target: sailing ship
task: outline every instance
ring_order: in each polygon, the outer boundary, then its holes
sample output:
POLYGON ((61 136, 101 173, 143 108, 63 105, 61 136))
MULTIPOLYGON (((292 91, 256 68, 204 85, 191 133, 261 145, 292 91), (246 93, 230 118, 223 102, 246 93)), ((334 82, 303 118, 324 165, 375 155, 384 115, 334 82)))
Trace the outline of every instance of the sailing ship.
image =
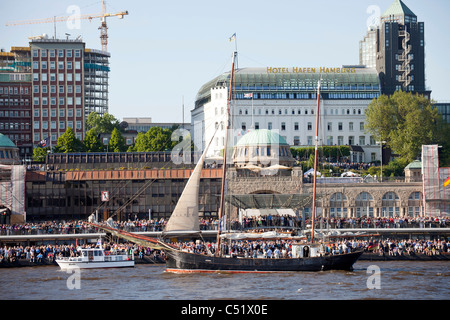
MULTIPOLYGON (((241 257, 223 254, 221 243, 223 236, 221 222, 219 225, 214 253, 203 254, 185 251, 163 240, 179 236, 201 237, 199 221, 199 190, 201 173, 210 142, 204 151, 195 167, 181 196, 166 226, 161 239, 150 238, 107 227, 96 225, 101 228, 127 240, 157 249, 165 251, 166 263, 166 271, 180 273, 203 272, 230 272, 234 273, 253 272, 317 271, 326 270, 351 270, 354 264, 363 252, 359 251, 339 254, 331 254, 327 252, 324 244, 316 242, 314 238, 316 187, 316 175, 314 175, 312 210, 312 220, 311 241, 307 243, 298 242, 296 238, 292 238, 292 257, 275 258, 253 257, 241 257)), ((226 157, 227 143, 227 135, 225 135, 221 192, 218 220, 222 222, 225 194, 225 183, 227 167, 226 157)), ((230 128, 230 104, 233 92, 234 61, 237 53, 235 51, 233 56, 227 105, 227 133, 230 128)), ((314 172, 317 168, 317 154, 319 110, 317 110, 316 138, 314 172)), ((317 109, 320 103, 320 80, 317 95, 317 109)), ((243 235, 240 239, 246 239, 243 235)))

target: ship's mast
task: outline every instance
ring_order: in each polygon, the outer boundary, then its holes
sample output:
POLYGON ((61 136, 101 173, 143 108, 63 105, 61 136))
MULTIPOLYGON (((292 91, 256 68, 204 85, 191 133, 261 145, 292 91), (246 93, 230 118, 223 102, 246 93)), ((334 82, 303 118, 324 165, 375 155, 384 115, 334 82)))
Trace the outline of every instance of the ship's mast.
POLYGON ((315 146, 314 168, 313 188, 312 217, 311 241, 312 244, 314 242, 315 220, 316 198, 316 190, 317 168, 318 149, 319 131, 319 118, 320 96, 320 79, 318 83, 317 94, 317 98, 316 119, 316 125, 315 146))
POLYGON ((227 160, 227 150, 228 136, 230 129, 230 119, 231 121, 230 112, 230 106, 232 98, 233 92, 234 75, 235 63, 235 59, 238 53, 235 51, 232 58, 232 65, 230 79, 230 83, 229 87, 227 104, 226 117, 227 117, 226 122, 226 128, 224 140, 223 163, 221 190, 220 206, 219 211, 219 224, 218 226, 216 256, 220 256, 220 239, 222 220, 224 207, 225 189, 226 169, 227 163, 226 158, 227 160))

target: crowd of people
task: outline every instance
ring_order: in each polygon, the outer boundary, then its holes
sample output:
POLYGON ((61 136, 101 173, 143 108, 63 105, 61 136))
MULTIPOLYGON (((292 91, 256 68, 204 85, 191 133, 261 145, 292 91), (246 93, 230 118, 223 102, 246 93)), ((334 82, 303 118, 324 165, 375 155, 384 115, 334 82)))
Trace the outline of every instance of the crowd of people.
MULTIPOLYGON (((437 255, 443 253, 450 253, 450 246, 445 240, 404 239, 384 239, 358 240, 354 239, 337 241, 326 245, 325 251, 331 254, 342 253, 350 250, 359 249, 387 256, 396 256, 420 254, 431 255, 437 255)), ((450 217, 393 217, 329 218, 317 217, 316 222, 316 227, 333 229, 350 228, 450 228, 450 217)), ((0 261, 13 262, 18 259, 24 259, 34 263, 53 262, 57 256, 71 256, 77 254, 77 244, 48 244, 46 245, 12 246, 0 247, 0 261)), ((240 240, 238 241, 224 242, 224 246, 220 248, 222 253, 233 256, 268 258, 292 257, 292 240, 267 241, 263 240, 255 241, 240 240)), ((56 221, 10 225, 0 225, 0 235, 66 234, 96 233, 98 229, 79 220, 62 222, 56 221)), ((302 219, 294 216, 272 215, 264 216, 260 215, 230 221, 227 229, 236 230, 242 230, 255 229, 261 231, 266 231, 279 227, 290 231, 310 227, 311 220, 302 221, 302 219)), ((167 223, 167 219, 161 219, 124 221, 114 222, 113 227, 131 232, 162 231, 167 223)), ((177 244, 180 249, 192 252, 208 254, 215 253, 217 249, 215 242, 184 242, 177 244)), ((141 258, 147 256, 154 258, 164 253, 132 244, 121 244, 120 250, 132 250, 135 255, 141 258)), ((200 226, 202 230, 218 230, 218 220, 214 218, 200 218, 200 226)), ((118 244, 110 243, 106 245, 107 250, 117 249, 118 244)))
MULTIPOLYGON (((98 246, 93 244, 84 244, 79 246, 75 244, 65 244, 61 245, 55 244, 48 244, 46 245, 36 245, 24 246, 20 245, 14 246, 6 246, 0 247, 0 264, 4 261, 9 263, 13 263, 19 260, 25 260, 31 263, 41 264, 44 263, 55 263, 55 259, 65 257, 74 257, 79 256, 79 248, 90 248, 98 246)), ((164 261, 159 259, 163 252, 149 248, 130 243, 106 243, 102 245, 105 251, 114 252, 125 252, 141 259, 148 257, 153 260, 164 261)))
POLYGON ((366 163, 348 162, 332 162, 328 163, 330 166, 337 167, 344 170, 367 170, 375 164, 371 163, 366 163))
MULTIPOLYGON (((345 239, 343 240, 323 243, 323 250, 325 254, 336 254, 349 253, 354 251, 360 249, 366 252, 378 254, 382 256, 400 256, 420 254, 424 254, 430 256, 445 253, 450 253, 450 245, 444 240, 404 239, 400 240, 390 239, 381 240, 379 239, 373 240, 345 239)), ((293 258, 292 244, 297 240, 282 240, 235 240, 223 243, 221 249, 221 253, 230 256, 238 256, 246 258, 293 258)), ((215 242, 190 241, 192 242, 179 242, 175 244, 180 250, 199 254, 212 255, 218 250, 215 242)))
MULTIPOLYGON (((344 229, 351 228, 450 228, 450 217, 369 217, 347 218, 333 217, 329 218, 317 217, 315 220, 316 228, 344 229)), ((26 235, 49 234, 73 234, 97 232, 95 228, 86 224, 81 220, 75 220, 73 221, 51 221, 36 223, 12 224, 14 225, 4 224, 0 225, 0 235, 26 235)), ((236 231, 259 228, 270 229, 268 228, 282 227, 292 229, 298 229, 307 228, 311 223, 310 219, 304 220, 300 217, 285 215, 260 215, 251 217, 244 217, 240 220, 236 219, 227 222, 227 229, 236 231)), ((148 232, 163 231, 168 219, 161 218, 157 219, 143 219, 123 221, 114 221, 114 227, 120 229, 130 232, 148 232)), ((201 230, 218 230, 218 218, 200 218, 199 222, 201 230)))
POLYGON ((417 254, 423 254, 429 256, 438 255, 442 253, 450 253, 450 245, 444 240, 433 240, 405 239, 401 240, 391 239, 384 240, 378 240, 368 245, 367 249, 384 256, 409 256, 417 254))
MULTIPOLYGON (((444 240, 406 239, 370 239, 366 240, 354 239, 344 239, 336 241, 322 243, 323 254, 337 254, 348 253, 360 249, 366 252, 377 254, 381 256, 412 256, 418 254, 433 256, 445 253, 450 253, 450 245, 444 240)), ((48 263, 55 264, 55 258, 79 256, 79 248, 93 247, 85 244, 80 246, 74 244, 46 244, 48 245, 14 246, 6 246, 0 247, 0 262, 14 263, 19 260, 25 260, 31 263, 38 264, 48 263)), ((279 240, 239 240, 223 241, 220 249, 222 254, 233 257, 254 258, 293 258, 293 245, 298 240, 281 239, 279 240)), ((164 262, 164 251, 156 250, 131 243, 107 243, 102 246, 107 251, 121 251, 142 259, 147 256, 154 262, 164 262)), ((215 255, 217 248, 216 242, 196 241, 172 243, 182 251, 208 255, 215 255)))

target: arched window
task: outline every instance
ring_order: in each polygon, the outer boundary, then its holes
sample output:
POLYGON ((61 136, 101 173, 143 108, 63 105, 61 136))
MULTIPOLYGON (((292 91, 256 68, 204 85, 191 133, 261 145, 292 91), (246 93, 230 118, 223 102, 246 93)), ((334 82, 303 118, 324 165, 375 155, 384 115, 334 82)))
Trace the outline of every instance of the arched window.
POLYGON ((400 214, 400 201, 398 195, 394 192, 388 192, 383 195, 382 200, 382 216, 385 217, 392 217, 399 216, 400 214))
POLYGON ((409 197, 408 200, 408 216, 412 217, 421 216, 423 211, 423 204, 422 199, 423 201, 423 196, 421 192, 412 192, 409 197))
POLYGON ((374 203, 372 195, 366 192, 362 192, 357 195, 355 203, 356 205, 355 216, 358 217, 373 217, 374 215, 374 203))
POLYGON ((347 198, 344 193, 338 192, 333 194, 332 194, 330 198, 330 217, 347 217, 348 210, 347 205, 347 198))

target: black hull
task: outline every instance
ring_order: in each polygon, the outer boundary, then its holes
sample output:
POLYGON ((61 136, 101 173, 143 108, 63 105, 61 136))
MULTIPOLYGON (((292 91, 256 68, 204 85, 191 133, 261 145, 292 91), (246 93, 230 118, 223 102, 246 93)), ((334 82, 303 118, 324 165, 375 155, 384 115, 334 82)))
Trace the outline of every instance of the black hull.
POLYGON ((238 258, 216 257, 179 251, 166 251, 166 271, 169 272, 275 272, 298 271, 346 270, 352 270, 354 264, 361 255, 363 251, 358 251, 351 253, 336 255, 328 255, 320 257, 296 258, 266 259, 268 258, 238 258))

